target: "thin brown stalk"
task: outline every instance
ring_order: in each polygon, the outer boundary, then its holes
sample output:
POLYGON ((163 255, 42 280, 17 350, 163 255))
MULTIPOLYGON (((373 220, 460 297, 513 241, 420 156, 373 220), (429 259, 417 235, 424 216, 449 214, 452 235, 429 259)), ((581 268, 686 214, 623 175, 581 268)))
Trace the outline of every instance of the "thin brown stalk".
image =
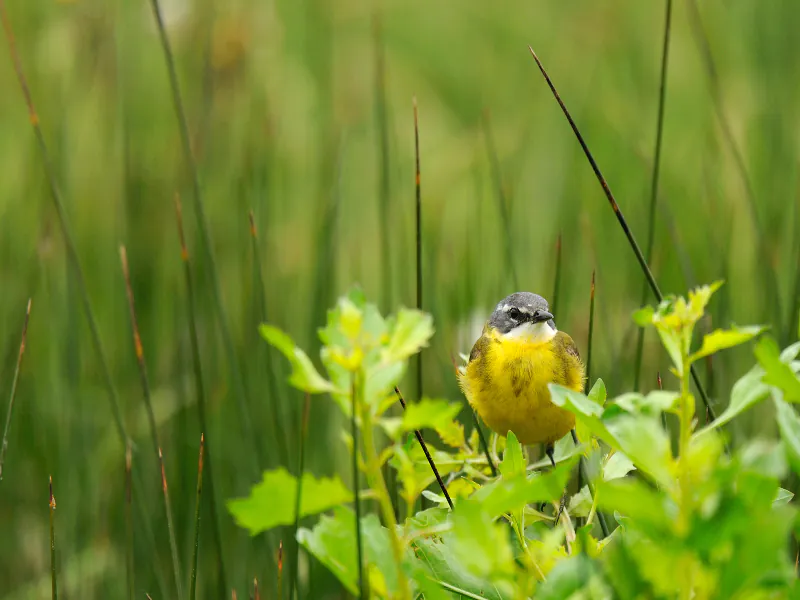
POLYGON ((175 536, 175 531, 169 499, 167 483, 161 446, 157 425, 152 405, 151 394, 145 359, 136 315, 134 295, 130 281, 130 276, 126 250, 124 246, 120 246, 120 257, 128 301, 134 348, 137 361, 144 400, 154 446, 158 456, 161 473, 162 488, 169 535, 175 581, 178 597, 183 599, 183 592, 178 551, 175 536))
POLYGON ((26 314, 24 320, 20 345, 13 377, 7 414, 2 441, 2 446, 0 446, 0 481, 3 477, 3 470, 5 457, 7 449, 7 442, 13 407, 16 395, 22 361, 26 345, 27 332, 31 308, 32 301, 30 298, 27 303, 26 314))
POLYGON ((52 600, 57 600, 58 595, 57 588, 56 565, 56 553, 54 527, 54 514, 56 507, 56 501, 53 492, 52 475, 49 478, 49 509, 50 531, 50 551, 51 573, 51 594, 52 600))
POLYGON ((283 548, 282 539, 279 542, 277 568, 278 568, 277 579, 277 596, 278 600, 283 600, 283 587, 282 583, 283 575, 283 548))

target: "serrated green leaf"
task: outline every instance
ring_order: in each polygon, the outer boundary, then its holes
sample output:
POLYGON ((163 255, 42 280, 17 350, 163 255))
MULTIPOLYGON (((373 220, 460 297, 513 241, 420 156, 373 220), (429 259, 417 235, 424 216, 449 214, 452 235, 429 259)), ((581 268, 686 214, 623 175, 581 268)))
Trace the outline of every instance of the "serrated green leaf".
POLYGON ((608 422, 607 426, 608 430, 617 442, 616 448, 624 452, 638 469, 649 475, 662 486, 670 490, 674 485, 674 478, 672 473, 673 462, 670 442, 659 421, 653 418, 627 415, 623 415, 608 422))
POLYGON ((613 447, 617 447, 617 443, 613 436, 608 430, 602 420, 603 407, 590 400, 584 395, 559 385, 550 383, 548 387, 551 393, 552 402, 557 406, 567 409, 575 414, 578 421, 593 435, 601 439, 613 447))
POLYGON ((587 517, 590 511, 593 501, 588 485, 584 485, 579 492, 573 495, 570 499, 568 506, 568 512, 571 517, 587 517))
POLYGON ((499 466, 501 474, 506 478, 510 478, 519 475, 524 474, 526 470, 526 463, 523 454, 522 448, 515 434, 509 430, 506 440, 506 447, 503 455, 503 459, 499 466))
POLYGON ((598 378, 593 386, 589 392, 587 397, 592 401, 601 406, 605 405, 607 397, 607 392, 606 387, 602 379, 598 378))
POLYGON ((332 383, 321 376, 313 365, 311 361, 304 351, 295 345, 291 337, 276 327, 263 323, 259 328, 260 335, 269 343, 281 352, 289 360, 292 371, 288 380, 291 385, 303 391, 311 393, 318 393, 333 392, 335 389, 332 383))
POLYGON ((782 391, 784 400, 791 402, 800 402, 800 380, 789 365, 781 360, 780 353, 776 342, 771 337, 763 337, 756 346, 755 353, 760 365, 765 373, 763 377, 764 383, 777 387, 782 391))
POLYGON ((454 420, 442 425, 438 426, 435 428, 438 434, 444 443, 453 448, 461 448, 465 446, 466 442, 463 424, 454 420))
MULTIPOLYGON (((282 467, 276 470, 264 472, 262 481, 252 487, 249 497, 228 500, 227 507, 239 526, 249 530, 250 534, 254 535, 278 526, 292 524, 295 518, 297 485, 297 479, 282 467)), ((341 504, 352 501, 353 495, 337 476, 329 478, 325 477, 318 479, 309 473, 304 473, 302 482, 303 486, 300 511, 302 517, 319 513, 341 504)))
POLYGON ((392 322, 389 341, 384 350, 384 360, 388 362, 402 361, 417 353, 426 346, 433 333, 433 321, 431 315, 418 310, 400 309, 392 322))
POLYGON ((689 361, 694 362, 699 359, 717 352, 721 350, 733 347, 744 343, 752 339, 764 331, 767 328, 763 326, 747 326, 742 328, 733 327, 726 330, 718 329, 704 336, 701 347, 698 351, 689 356, 689 361))
POLYGON ((420 401, 407 403, 402 419, 392 418, 385 418, 381 420, 381 424, 390 436, 394 438, 405 432, 430 428, 445 427, 452 422, 462 408, 462 403, 449 403, 445 400, 424 398, 420 401))
POLYGON ((622 452, 619 451, 612 454, 606 462, 603 471, 603 479, 607 481, 623 477, 636 468, 632 461, 622 452))

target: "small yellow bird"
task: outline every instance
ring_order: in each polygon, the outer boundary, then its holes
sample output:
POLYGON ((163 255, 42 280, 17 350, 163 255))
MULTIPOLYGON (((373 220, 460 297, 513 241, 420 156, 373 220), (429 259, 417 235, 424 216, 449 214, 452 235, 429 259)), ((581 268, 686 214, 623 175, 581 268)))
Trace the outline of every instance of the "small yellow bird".
POLYGON ((585 369, 575 344, 568 334, 558 331, 546 300, 537 294, 519 291, 503 299, 496 307, 471 351, 467 365, 459 371, 459 383, 468 401, 488 426, 502 437, 512 430, 523 445, 543 443, 547 454, 554 466, 554 443, 568 433, 575 425, 574 414, 552 404, 548 383, 555 383, 579 392, 584 390, 585 369))

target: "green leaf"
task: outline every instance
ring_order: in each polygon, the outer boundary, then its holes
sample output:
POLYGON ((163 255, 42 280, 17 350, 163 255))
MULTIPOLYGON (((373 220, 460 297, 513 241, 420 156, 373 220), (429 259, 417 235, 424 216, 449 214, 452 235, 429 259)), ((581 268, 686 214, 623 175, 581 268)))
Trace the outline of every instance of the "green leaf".
POLYGON ((622 452, 619 451, 612 454, 607 461, 603 469, 603 479, 607 481, 624 477, 630 472, 636 468, 631 460, 622 452))
POLYGON ((768 336, 760 340, 755 349, 755 353, 759 363, 765 372, 763 379, 764 383, 777 387, 782 391, 784 400, 791 402, 800 402, 800 380, 789 365, 782 361, 778 347, 775 341, 768 336))
POLYGON ((668 489, 674 488, 674 478, 672 472, 673 462, 670 442, 659 421, 655 418, 627 415, 622 415, 606 423, 608 430, 617 442, 616 448, 624 452, 638 469, 649 475, 658 483, 668 489))
POLYGON ((606 387, 602 379, 598 378, 592 388, 588 394, 588 398, 592 401, 601 406, 605 405, 607 394, 606 387))
POLYGON ((645 396, 639 393, 626 393, 619 396, 611 402, 619 406, 627 412, 650 416, 659 416, 663 412, 670 412, 674 410, 680 397, 677 392, 660 390, 654 390, 645 396))
POLYGON ((795 472, 800 474, 800 419, 792 406, 785 401, 780 397, 780 393, 773 393, 773 399, 776 410, 776 416, 781 437, 783 441, 789 463, 795 472))
MULTIPOLYGON (((297 540, 305 549, 322 563, 353 594, 357 594, 358 582, 355 519, 352 509, 345 507, 338 507, 333 516, 323 515, 313 529, 302 528, 297 531, 297 540)), ((361 519, 361 531, 364 557, 371 586, 377 595, 385 597, 398 590, 396 570, 392 557, 388 533, 381 525, 377 516, 371 514, 361 519)))
POLYGON ((760 366, 756 365, 751 370, 736 382, 732 389, 729 403, 727 408, 715 421, 699 431, 696 436, 728 423, 740 414, 765 399, 769 393, 769 388, 762 380, 764 372, 760 366))
MULTIPOLYGON (((227 507, 239 526, 249 530, 250 534, 254 535, 281 525, 288 525, 294 522, 296 506, 297 479, 282 467, 276 470, 264 472, 262 481, 252 487, 249 497, 228 500, 227 507)), ((309 473, 304 473, 302 482, 303 486, 300 509, 301 517, 319 513, 341 504, 352 501, 353 495, 337 476, 317 479, 309 473)))
POLYGON ((392 323, 390 330, 390 338, 387 346, 384 350, 384 360, 391 362, 404 360, 420 351, 426 345, 433 334, 433 320, 429 314, 416 310, 400 309, 392 323))
POLYGON ((392 418, 381 419, 381 424, 390 436, 395 438, 401 433, 428 428, 443 428, 450 424, 460 411, 462 407, 462 403, 450 403, 445 400, 424 398, 420 402, 407 402, 402 419, 392 418))
POLYGON ((576 419, 593 435, 601 439, 613 447, 617 447, 617 443, 613 436, 606 427, 601 418, 603 407, 593 402, 583 394, 556 384, 550 383, 548 387, 551 393, 551 399, 555 405, 570 411, 576 415, 576 419))
POLYGON ((585 554, 581 553, 569 559, 561 561, 548 573, 545 581, 537 589, 536 600, 562 600, 570 597, 577 592, 585 589, 592 576, 593 570, 592 560, 585 554))
POLYGON ((793 497, 794 493, 790 491, 783 488, 779 488, 775 497, 772 503, 773 507, 781 506, 789 503, 793 497))
POLYGON ((514 561, 506 525, 495 523, 495 518, 475 502, 464 502, 459 504, 458 509, 452 514, 453 528, 456 543, 455 552, 460 562, 471 572, 480 577, 491 577, 500 574, 509 574, 513 572, 514 561))
POLYGON ((506 448, 503 455, 503 459, 499 466, 501 474, 506 478, 510 478, 519 475, 524 474, 526 470, 526 463, 523 454, 522 448, 515 434, 509 430, 506 440, 506 448))
POLYGON ((783 362, 789 363, 795 360, 800 352, 800 341, 789 346, 782 351, 780 357, 783 362))
POLYGON ((763 326, 748 326, 740 328, 734 327, 727 330, 718 329, 704 336, 700 350, 689 356, 689 361, 694 362, 700 358, 713 354, 721 350, 733 347, 744 343, 752 339, 764 331, 767 328, 763 326))
POLYGON ((626 478, 610 481, 597 482, 598 505, 609 512, 617 511, 628 518, 625 523, 635 524, 636 528, 646 531, 654 537, 670 531, 673 519, 677 518, 677 507, 667 496, 634 478, 626 478))
POLYGON ((650 306, 646 306, 635 311, 632 316, 633 319, 636 324, 642 327, 648 326, 652 324, 655 313, 654 309, 650 306))
POLYGON ((782 442, 757 439, 749 441, 739 449, 738 454, 743 470, 757 473, 780 481, 787 475, 788 467, 786 455, 782 442))
POLYGON ((511 478, 500 478, 483 486, 472 494, 469 498, 458 505, 457 512, 462 510, 462 506, 466 504, 480 504, 481 510, 493 518, 522 509, 526 504, 547 501, 558 501, 562 496, 571 472, 579 457, 575 456, 557 465, 555 469, 543 474, 535 473, 532 477, 518 476, 511 478))
POLYGON ((588 485, 584 485, 579 492, 573 495, 570 500, 568 506, 568 510, 570 517, 584 517, 589 515, 593 501, 588 485))
POLYGON ((332 383, 320 375, 305 352, 295 345, 291 337, 276 327, 263 323, 259 328, 259 332, 264 339, 286 356, 292 366, 292 372, 288 380, 291 385, 303 391, 311 393, 318 393, 333 392, 335 389, 332 383))

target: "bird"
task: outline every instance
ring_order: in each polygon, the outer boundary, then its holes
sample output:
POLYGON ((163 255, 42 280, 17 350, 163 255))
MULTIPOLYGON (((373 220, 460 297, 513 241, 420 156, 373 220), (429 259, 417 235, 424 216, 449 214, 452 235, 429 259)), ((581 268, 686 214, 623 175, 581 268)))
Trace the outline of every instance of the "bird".
POLYGON ((487 425, 503 438, 512 430, 522 445, 544 444, 546 453, 555 468, 554 443, 576 427, 574 413, 554 405, 548 385, 554 383, 579 392, 583 391, 585 383, 585 368, 576 345, 568 334, 558 330, 546 299, 537 294, 529 292, 515 292, 500 301, 485 324, 480 337, 473 346, 466 365, 460 369, 458 376, 459 384, 469 403, 487 425))

